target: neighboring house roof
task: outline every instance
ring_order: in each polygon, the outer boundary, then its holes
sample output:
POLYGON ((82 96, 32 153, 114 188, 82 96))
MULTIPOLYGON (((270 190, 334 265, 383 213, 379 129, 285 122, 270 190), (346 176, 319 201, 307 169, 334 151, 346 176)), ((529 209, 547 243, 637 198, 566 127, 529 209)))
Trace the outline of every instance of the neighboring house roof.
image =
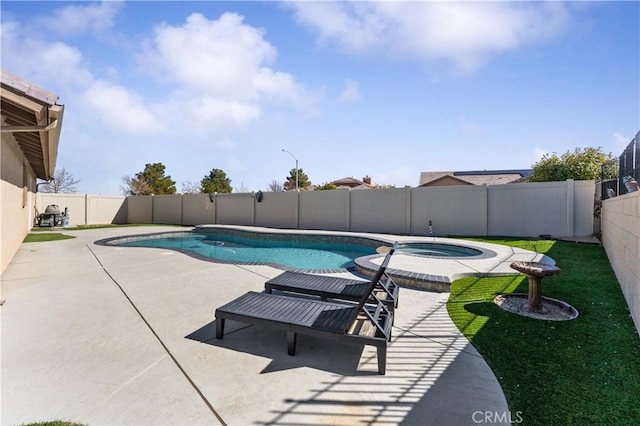
POLYGON ((530 176, 533 170, 527 169, 520 170, 468 171, 464 171, 426 172, 422 172, 420 176, 419 186, 442 185, 481 185, 485 184, 490 185, 513 183, 518 181, 522 181, 530 176))
POLYGON ((430 185, 471 185, 472 183, 463 179, 458 178, 453 175, 453 172, 425 172, 421 173, 420 182, 419 186, 430 185))
POLYGON ((370 181, 369 177, 369 183, 355 179, 352 177, 346 177, 330 182, 335 185, 336 185, 337 189, 371 189, 370 181))
POLYGON ((37 177, 48 181, 54 177, 60 133, 63 118, 64 106, 56 104, 58 96, 36 86, 20 77, 1 69, 0 82, 1 113, 2 117, 1 129, 2 133, 11 133, 37 177))
POLYGON ((337 189, 350 189, 354 190, 365 189, 371 189, 371 186, 368 185, 363 183, 363 184, 355 186, 347 186, 343 185, 341 186, 337 186, 336 190, 337 189))

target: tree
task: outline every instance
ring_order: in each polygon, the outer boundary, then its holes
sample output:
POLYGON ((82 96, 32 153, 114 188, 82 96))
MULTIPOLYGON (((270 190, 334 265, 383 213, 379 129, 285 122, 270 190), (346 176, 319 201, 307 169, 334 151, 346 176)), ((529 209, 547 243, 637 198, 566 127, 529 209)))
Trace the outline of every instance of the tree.
POLYGON ((189 181, 185 181, 182 185, 182 193, 199 193, 203 192, 201 183, 197 183, 189 181))
POLYGON ((120 187, 124 195, 149 195, 153 193, 150 187, 144 178, 141 174, 137 174, 134 178, 128 175, 123 176, 122 179, 123 184, 120 187))
POLYGON ((46 184, 39 187, 39 191, 46 193, 64 193, 68 194, 77 192, 77 184, 81 181, 74 178, 74 176, 66 171, 64 166, 56 171, 53 179, 46 184))
POLYGON ((228 179, 225 172, 219 169, 212 169, 209 174, 204 177, 201 182, 203 192, 208 193, 230 193, 232 192, 231 181, 232 180, 228 179))
POLYGON ((165 176, 165 166, 161 163, 155 163, 151 164, 146 164, 144 171, 137 175, 142 175, 151 188, 154 194, 175 194, 176 190, 175 181, 172 180, 170 176, 165 176))
POLYGON ((337 187, 334 183, 328 182, 329 183, 325 183, 315 189, 319 190, 333 190, 337 189, 337 187))
POLYGON ((165 166, 161 163, 155 163, 151 164, 147 163, 143 171, 136 174, 133 178, 127 175, 122 178, 124 184, 121 188, 125 194, 132 195, 167 194, 175 194, 176 190, 175 181, 172 180, 170 176, 165 176, 165 166))
POLYGON ((603 163, 601 167, 601 174, 600 179, 617 179, 619 176, 619 162, 618 158, 611 158, 603 163))
POLYGON ((244 184, 244 182, 242 182, 239 187, 235 187, 234 189, 235 193, 247 193, 251 192, 244 184))
POLYGON ((268 191, 275 192, 280 192, 284 190, 284 188, 282 184, 276 180, 272 180, 268 185, 267 187, 268 191))
POLYGON ((586 148, 577 148, 573 151, 568 151, 559 157, 556 153, 546 154, 538 162, 533 165, 533 171, 529 179, 532 182, 563 181, 568 179, 581 180, 593 180, 602 178, 613 178, 617 177, 617 160, 611 153, 605 154, 600 147, 597 148, 590 147, 586 148))
MULTIPOLYGON (((308 177, 301 168, 298 168, 298 189, 303 189, 311 185, 311 183, 308 177)), ((286 190, 291 190, 296 188, 296 169, 292 168, 289 175, 286 179, 284 186, 286 190)))

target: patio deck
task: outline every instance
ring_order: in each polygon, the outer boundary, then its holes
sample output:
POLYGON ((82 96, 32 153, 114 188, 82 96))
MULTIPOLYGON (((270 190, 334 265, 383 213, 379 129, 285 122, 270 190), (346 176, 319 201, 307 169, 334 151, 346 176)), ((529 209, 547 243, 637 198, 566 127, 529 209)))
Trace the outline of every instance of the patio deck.
MULTIPOLYGON (((13 424, 58 419, 94 424, 338 424, 477 425, 478 413, 509 411, 502 390, 487 364, 451 321, 446 310, 447 294, 402 287, 385 376, 377 375, 376 349, 300 336, 296 357, 288 357, 282 333, 228 321, 225 340, 215 340, 214 309, 249 290, 262 291, 265 282, 283 271, 268 266, 219 264, 199 260, 172 250, 94 245, 95 240, 122 235, 176 230, 172 227, 153 226, 64 231, 77 239, 23 244, 2 277, 2 363, 1 424, 13 424)), ((442 266, 403 258, 389 266, 424 273, 442 266)), ((504 261, 538 259, 533 253, 517 252, 487 266, 498 274, 504 261)), ((479 265, 457 260, 448 273, 479 269, 479 265)))

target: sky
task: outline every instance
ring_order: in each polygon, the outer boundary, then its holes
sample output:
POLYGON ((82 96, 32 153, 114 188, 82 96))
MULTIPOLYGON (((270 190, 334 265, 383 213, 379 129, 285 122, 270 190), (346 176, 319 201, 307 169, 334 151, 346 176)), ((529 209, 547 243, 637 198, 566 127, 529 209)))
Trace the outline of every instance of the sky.
POLYGON ((373 185, 418 186, 420 172, 529 169, 546 153, 561 154, 578 148, 599 147, 617 157, 640 129, 640 2, 580 2, 320 1, 275 2, 173 1, 36 2, 1 1, 1 67, 59 96, 58 103, 65 107, 57 164, 79 180, 78 193, 122 195, 122 178, 143 171, 147 163, 162 163, 179 191, 198 182, 213 169, 224 170, 235 192, 266 190, 273 181, 283 183, 296 164, 316 185, 347 177, 371 177, 373 185))

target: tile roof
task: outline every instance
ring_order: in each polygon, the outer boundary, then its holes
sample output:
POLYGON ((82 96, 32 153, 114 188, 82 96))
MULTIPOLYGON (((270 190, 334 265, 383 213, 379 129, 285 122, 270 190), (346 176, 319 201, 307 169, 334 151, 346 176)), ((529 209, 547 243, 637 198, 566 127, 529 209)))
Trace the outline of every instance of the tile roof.
POLYGON ((467 171, 459 171, 423 172, 420 174, 420 178, 418 186, 423 186, 448 176, 461 182, 476 185, 481 185, 485 184, 490 185, 511 183, 527 177, 531 174, 531 169, 523 169, 521 170, 467 171))

